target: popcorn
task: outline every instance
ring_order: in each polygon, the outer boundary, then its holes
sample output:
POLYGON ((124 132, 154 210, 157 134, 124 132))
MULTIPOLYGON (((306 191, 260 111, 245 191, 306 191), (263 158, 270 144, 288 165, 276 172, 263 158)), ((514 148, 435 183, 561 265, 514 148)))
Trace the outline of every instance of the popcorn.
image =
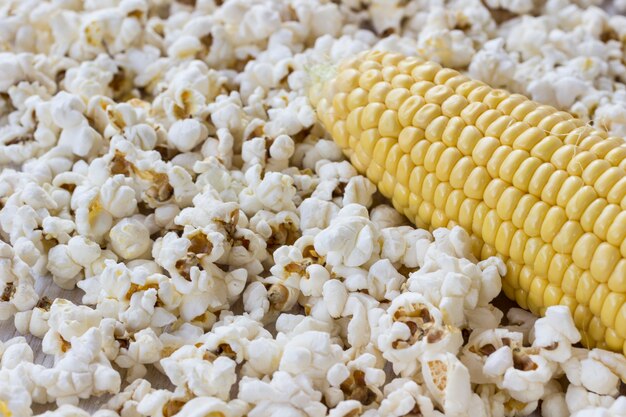
POLYGON ((557 362, 565 362, 571 355, 571 345, 579 342, 581 338, 579 333, 576 328, 568 308, 564 306, 554 306, 548 308, 544 317, 536 321, 534 327, 534 337, 533 346, 540 347, 542 356, 557 362))
POLYGON ((231 386, 237 381, 235 370, 236 363, 229 358, 221 356, 215 359, 210 353, 203 349, 192 346, 183 346, 166 358, 161 359, 160 363, 165 373, 175 386, 186 386, 195 396, 214 396, 224 400, 228 399, 231 386))
POLYGON ((379 388, 384 382, 386 377, 384 371, 375 367, 377 360, 373 355, 366 353, 349 362, 345 365, 340 363, 335 365, 328 370, 327 378, 334 392, 330 395, 336 394, 342 397, 342 401, 347 400, 356 400, 361 404, 366 407, 380 401, 382 397, 382 393, 379 388))
POLYGON ((376 342, 384 357, 392 363, 395 372, 403 376, 412 376, 418 371, 419 359, 426 353, 447 352, 456 353, 462 344, 462 337, 459 329, 444 325, 441 312, 417 293, 406 292, 395 298, 383 316, 379 319, 376 342))
POLYGON ((458 327, 464 325, 467 320, 463 311, 484 307, 500 292, 501 286, 500 276, 505 268, 502 262, 496 258, 477 264, 472 263, 468 260, 473 258, 469 249, 469 235, 458 226, 449 231, 445 229, 439 229, 434 232, 435 242, 427 249, 420 269, 411 275, 407 283, 410 290, 424 294, 428 301, 439 307, 443 314, 445 322, 458 327))
POLYGON ((128 368, 127 380, 132 381, 141 378, 146 375, 146 369, 145 364, 157 363, 161 359, 160 354, 163 348, 162 343, 152 329, 148 328, 135 333, 132 340, 127 348, 122 348, 119 354, 115 360, 116 364, 123 368, 128 368))
POLYGON ((188 119, 184 120, 179 120, 172 124, 168 132, 168 142, 177 149, 182 152, 186 152, 190 151, 207 138, 208 134, 208 129, 201 123, 194 119, 188 119))
POLYGON ((254 378, 244 377, 239 384, 239 398, 253 405, 252 409, 248 412, 248 416, 255 417, 271 416, 278 412, 287 415, 304 415, 312 417, 324 417, 327 409, 321 402, 322 394, 315 390, 309 378, 303 374, 292 376, 288 372, 277 371, 272 377, 271 382, 265 382, 254 378))
POLYGON ((315 249, 320 255, 326 256, 328 265, 337 265, 342 264, 350 267, 362 265, 368 261, 377 248, 377 230, 368 217, 367 212, 363 207, 356 204, 350 204, 339 211, 336 218, 332 220, 328 228, 316 235, 315 240, 315 249))
POLYGON ((151 246, 150 233, 146 226, 142 222, 137 219, 127 218, 120 221, 113 226, 109 233, 109 237, 112 249, 123 259, 135 259, 149 252, 151 246))
POLYGON ((468 233, 459 227, 429 231, 415 228, 391 206, 381 202, 374 184, 358 173, 322 126, 306 94, 312 85, 333 73, 336 62, 366 49, 390 50, 439 62, 495 86, 543 100, 620 136, 626 132, 624 40, 624 18, 598 8, 599 0, 550 0, 541 4, 527 0, 407 1, 233 0, 228 1, 88 0, 79 7, 71 1, 10 2, 0 20, 0 196, 0 320, 12 319, 18 332, 42 338, 42 352, 54 356, 48 366, 34 363, 35 353, 23 337, 0 342, 0 413, 30 417, 36 404, 57 403, 43 416, 88 416, 76 403, 105 393, 113 396, 94 417, 247 416, 504 416, 529 415, 540 407, 544 416, 622 416, 626 406, 619 390, 626 377, 623 357, 603 350, 572 347, 581 339, 567 307, 550 307, 541 320, 520 309, 510 309, 502 326, 503 313, 492 304, 507 270, 500 258, 475 259, 468 233), (38 295, 48 284, 81 291, 83 305, 38 295), (162 390, 150 384, 153 369, 163 374, 162 390), (120 392, 122 377, 130 383, 120 392))
POLYGON ((429 357, 422 359, 422 372, 426 386, 435 400, 443 409, 446 414, 453 415, 485 415, 485 411, 482 409, 480 400, 472 392, 469 375, 467 370, 454 354, 448 353, 440 353, 429 357))
POLYGON ((325 379, 327 371, 336 363, 341 362, 343 355, 343 351, 339 345, 332 343, 329 334, 317 331, 307 331, 291 338, 283 347, 283 354, 279 366, 279 370, 287 372, 292 375, 305 376, 315 383, 316 382, 325 379))
POLYGON ((434 411, 434 407, 430 398, 425 393, 423 388, 415 381, 409 378, 396 378, 385 386, 385 391, 386 397, 381 403, 379 411, 381 414, 400 417, 416 410, 426 416, 433 415, 434 411))

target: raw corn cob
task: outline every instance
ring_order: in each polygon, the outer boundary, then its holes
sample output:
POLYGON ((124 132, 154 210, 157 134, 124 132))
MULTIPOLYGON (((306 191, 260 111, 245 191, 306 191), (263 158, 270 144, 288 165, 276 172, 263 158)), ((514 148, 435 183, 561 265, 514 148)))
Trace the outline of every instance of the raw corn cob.
POLYGON ((624 139, 608 136, 607 132, 590 126, 566 112, 534 102, 523 96, 496 89, 432 62, 399 54, 372 51, 347 59, 340 64, 334 77, 311 89, 310 95, 321 121, 358 170, 372 180, 397 209, 421 228, 462 226, 472 234, 474 254, 482 259, 498 254, 505 261, 508 271, 503 283, 504 293, 522 307, 542 316, 548 306, 562 304, 570 308, 586 346, 626 352, 626 145, 624 139))

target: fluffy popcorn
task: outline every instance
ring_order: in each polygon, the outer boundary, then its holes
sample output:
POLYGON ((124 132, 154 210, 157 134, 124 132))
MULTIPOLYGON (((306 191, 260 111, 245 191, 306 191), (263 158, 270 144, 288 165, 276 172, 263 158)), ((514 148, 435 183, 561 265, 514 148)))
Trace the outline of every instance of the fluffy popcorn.
POLYGON ((165 373, 176 386, 187 386, 192 393, 198 396, 215 396, 222 399, 228 399, 230 388, 237 380, 235 370, 236 362, 226 357, 215 358, 204 349, 188 346, 184 346, 166 358, 162 359, 160 363, 165 373))
POLYGON ((422 372, 426 387, 435 400, 443 409, 447 415, 485 415, 485 411, 481 407, 482 404, 475 394, 473 394, 471 389, 469 373, 463 364, 458 360, 454 354, 448 353, 440 353, 429 357, 422 359, 422 372))
POLYGON ((326 393, 327 397, 333 396, 344 397, 340 400, 355 400, 367 407, 380 401, 383 395, 379 388, 384 382, 386 377, 384 371, 376 368, 376 357, 370 354, 366 353, 345 364, 337 364, 328 370, 327 377, 331 387, 332 392, 326 393))
POLYGON ((496 258, 475 264, 468 260, 473 258, 469 249, 470 242, 468 234, 458 226, 449 231, 445 229, 439 229, 434 232, 435 242, 426 249, 423 262, 419 270, 411 275, 407 282, 410 290, 424 294, 429 301, 439 307, 444 315, 444 321, 458 327, 464 325, 466 321, 464 310, 473 310, 477 308, 484 307, 500 292, 501 286, 500 276, 505 268, 502 262, 496 258))
POLYGON ((571 345, 579 342, 581 338, 579 333, 576 328, 568 308, 564 306, 554 306, 548 308, 544 317, 536 321, 534 325, 534 337, 533 346, 540 347, 542 356, 557 362, 565 362, 571 355, 571 345))
POLYGON ((195 119, 188 119, 184 120, 180 120, 173 123, 168 132, 168 142, 177 149, 182 152, 187 152, 191 150, 206 139, 208 135, 208 131, 206 127, 195 119))
POLYGON ((445 352, 456 353, 462 344, 462 337, 459 329, 443 325, 442 313, 419 294, 407 292, 402 294, 394 299, 385 314, 379 319, 376 342, 384 357, 392 363, 395 371, 403 376, 410 376, 418 372, 419 358, 426 353, 445 352))
POLYGON ((292 338, 286 343, 283 349, 283 353, 278 370, 287 372, 292 375, 305 375, 313 381, 317 381, 325 378, 328 370, 336 363, 342 360, 343 355, 343 351, 339 345, 332 343, 330 336, 326 333, 315 331, 307 331, 292 338))
POLYGON ((328 265, 338 265, 342 264, 350 267, 359 266, 367 262, 377 249, 377 229, 369 219, 365 208, 356 204, 351 204, 342 208, 327 228, 315 236, 315 249, 321 256, 326 256, 328 265))
POLYGON ((482 49, 473 56, 469 68, 469 73, 474 77, 492 86, 497 87, 506 85, 512 81, 512 75, 515 71, 516 61, 508 54, 504 48, 505 41, 501 38, 496 38, 485 43, 482 49))
POLYGON ((379 412, 386 415, 399 417, 407 414, 416 409, 426 416, 433 415, 434 411, 434 406, 431 399, 427 396, 422 387, 415 381, 409 378, 396 378, 385 386, 385 391, 386 397, 381 403, 379 412))
POLYGON ((131 260, 139 257, 149 252, 151 246, 150 233, 148 229, 139 219, 127 218, 122 220, 112 227, 109 233, 109 237, 112 249, 119 256, 123 259, 131 260))
POLYGON ((405 217, 383 201, 374 184, 354 168, 321 124, 307 96, 316 83, 334 76, 336 62, 366 49, 390 50, 435 61, 496 87, 542 100, 619 136, 626 132, 624 50, 624 18, 601 9, 599 0, 374 1, 281 0, 177 1, 156 0, 48 1, 9 1, 0 17, 0 266, 0 317, 33 341, 17 337, 0 343, 0 413, 28 417, 42 403, 45 416, 89 416, 74 405, 80 400, 110 393, 114 397, 93 417, 248 416, 498 416, 529 415, 541 407, 544 416, 622 416, 625 405, 619 391, 626 375, 623 357, 603 350, 572 347, 580 338, 567 307, 551 307, 541 320, 517 308, 503 312, 492 304, 507 270, 500 258, 474 259, 470 237, 460 228, 429 231, 413 228, 405 217), (49 359, 34 364, 38 337, 49 359), (154 371, 163 374, 158 386, 150 385, 154 371), (120 394, 123 377, 130 383, 120 394))
POLYGON ((265 382, 254 378, 244 377, 239 384, 239 398, 253 405, 252 409, 247 414, 251 417, 258 417, 271 416, 277 413, 292 416, 324 417, 327 409, 321 402, 322 394, 315 390, 311 382, 307 376, 302 374, 295 377, 286 372, 278 371, 273 376, 270 382, 265 382))

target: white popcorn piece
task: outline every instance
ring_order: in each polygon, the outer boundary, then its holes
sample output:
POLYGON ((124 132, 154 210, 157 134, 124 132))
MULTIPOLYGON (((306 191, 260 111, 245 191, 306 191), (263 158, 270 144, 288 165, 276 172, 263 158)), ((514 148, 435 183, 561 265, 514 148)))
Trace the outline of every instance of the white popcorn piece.
POLYGON ((601 412, 611 408, 615 405, 623 407, 623 397, 617 400, 611 396, 603 396, 588 391, 582 387, 574 385, 570 385, 567 389, 565 399, 570 415, 586 416, 585 411, 592 413, 598 409, 601 412))
POLYGON ((267 382, 255 378, 243 377, 239 385, 239 393, 238 398, 253 405, 247 415, 251 417, 269 417, 279 413, 287 415, 304 415, 312 417, 322 417, 326 415, 327 408, 321 402, 322 394, 315 390, 310 379, 304 374, 293 376, 286 372, 278 371, 272 377, 271 381, 267 382))
POLYGON ((381 204, 371 209, 370 214, 371 220, 375 223, 382 233, 383 229, 401 226, 406 223, 406 219, 396 210, 392 206, 385 204, 381 204))
POLYGON ((149 252, 151 248, 151 244, 150 233, 147 227, 138 219, 131 218, 127 218, 120 221, 113 226, 109 232, 109 236, 111 247, 115 253, 123 259, 129 260, 141 257, 149 252))
POLYGON ((43 338, 49 328, 48 324, 50 304, 51 306, 50 300, 45 297, 42 297, 33 309, 15 313, 14 324, 20 334, 30 334, 36 337, 43 338))
POLYGON ((213 355, 207 355, 207 350, 188 345, 180 348, 166 358, 161 359, 160 363, 165 373, 175 386, 186 386, 196 396, 214 396, 224 400, 228 399, 231 386, 236 383, 237 379, 235 372, 236 363, 229 358, 221 356, 213 360, 213 355))
POLYGON ((456 354, 462 343, 462 338, 460 329, 444 325, 442 314, 422 296, 416 293, 406 292, 395 298, 378 323, 376 344, 381 351, 384 358, 391 362, 396 373, 407 377, 416 374, 419 370, 419 359, 426 353, 450 352, 456 354))
MULTIPOLYGON (((366 407, 376 404, 382 399, 383 394, 380 388, 385 382, 386 376, 383 370, 376 368, 377 363, 377 359, 373 354, 365 353, 346 364, 340 363, 336 364, 328 370, 327 377, 329 384, 330 382, 332 392, 342 397, 340 401, 351 400, 356 400, 366 407)), ((326 393, 327 397, 332 394, 326 393)))
POLYGON ((534 337, 533 346, 541 348, 541 354, 546 358, 558 362, 565 362, 571 355, 571 345, 579 342, 581 338, 580 334, 577 330, 570 312, 568 308, 564 306, 552 306, 547 309, 544 317, 536 321, 534 325, 534 337))
POLYGON ((320 255, 325 256, 329 265, 338 265, 342 264, 351 267, 360 266, 367 262, 378 248, 377 237, 378 231, 368 217, 367 210, 359 205, 351 204, 341 209, 335 218, 327 228, 315 236, 315 249, 320 255))
POLYGON ((148 328, 139 331, 134 334, 133 338, 128 347, 120 349, 120 353, 115 360, 115 363, 121 367, 129 370, 125 379, 132 381, 144 377, 147 371, 145 365, 158 362, 161 358, 161 352, 163 348, 162 343, 152 329, 148 328))
POLYGON ((313 382, 324 380, 329 369, 336 363, 342 361, 343 355, 343 350, 339 345, 332 343, 329 334, 317 331, 308 331, 294 336, 283 346, 283 354, 280 361, 279 370, 287 372, 292 375, 300 375, 305 376, 313 382))
POLYGON ((469 373, 463 364, 458 360, 454 354, 448 353, 439 353, 422 359, 422 372, 425 384, 433 398, 443 409, 446 414, 451 415, 485 415, 485 411, 480 408, 473 408, 478 404, 483 405, 472 392, 469 373))
POLYGON ((403 416, 413 411, 417 410, 425 416, 435 415, 434 406, 431 399, 426 394, 423 387, 411 378, 395 378, 385 386, 385 398, 381 403, 379 410, 380 414, 398 417, 403 416))
POLYGON ((153 390, 150 383, 146 380, 142 379, 136 379, 122 391, 115 395, 106 403, 105 408, 117 413, 120 416, 128 416, 137 415, 137 406, 140 401, 153 390))
POLYGON ((518 359, 518 364, 513 368, 508 368, 504 375, 501 386, 506 389, 514 399, 526 403, 535 401, 543 396, 546 383, 550 380, 556 371, 556 365, 540 356, 531 354, 523 356, 518 359))
POLYGON ((189 152, 208 137, 208 129, 200 122, 194 119, 186 119, 174 122, 168 132, 168 142, 177 149, 182 152, 189 152))

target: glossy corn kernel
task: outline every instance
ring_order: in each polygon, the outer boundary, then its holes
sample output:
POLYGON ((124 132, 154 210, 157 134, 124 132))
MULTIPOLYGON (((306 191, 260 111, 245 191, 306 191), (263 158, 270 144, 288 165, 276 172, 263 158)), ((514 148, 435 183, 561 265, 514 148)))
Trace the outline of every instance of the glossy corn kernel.
POLYGON ((366 174, 392 202, 394 206, 419 226, 440 227, 458 224, 467 229, 477 244, 475 252, 483 258, 496 254, 504 260, 509 269, 502 285, 506 295, 537 314, 542 314, 549 305, 561 304, 569 307, 588 347, 601 346, 626 352, 626 146, 625 140, 587 126, 567 113, 531 101, 520 95, 493 89, 434 63, 390 53, 366 52, 340 66, 338 76, 311 92, 311 98, 324 125, 359 171, 366 174))

